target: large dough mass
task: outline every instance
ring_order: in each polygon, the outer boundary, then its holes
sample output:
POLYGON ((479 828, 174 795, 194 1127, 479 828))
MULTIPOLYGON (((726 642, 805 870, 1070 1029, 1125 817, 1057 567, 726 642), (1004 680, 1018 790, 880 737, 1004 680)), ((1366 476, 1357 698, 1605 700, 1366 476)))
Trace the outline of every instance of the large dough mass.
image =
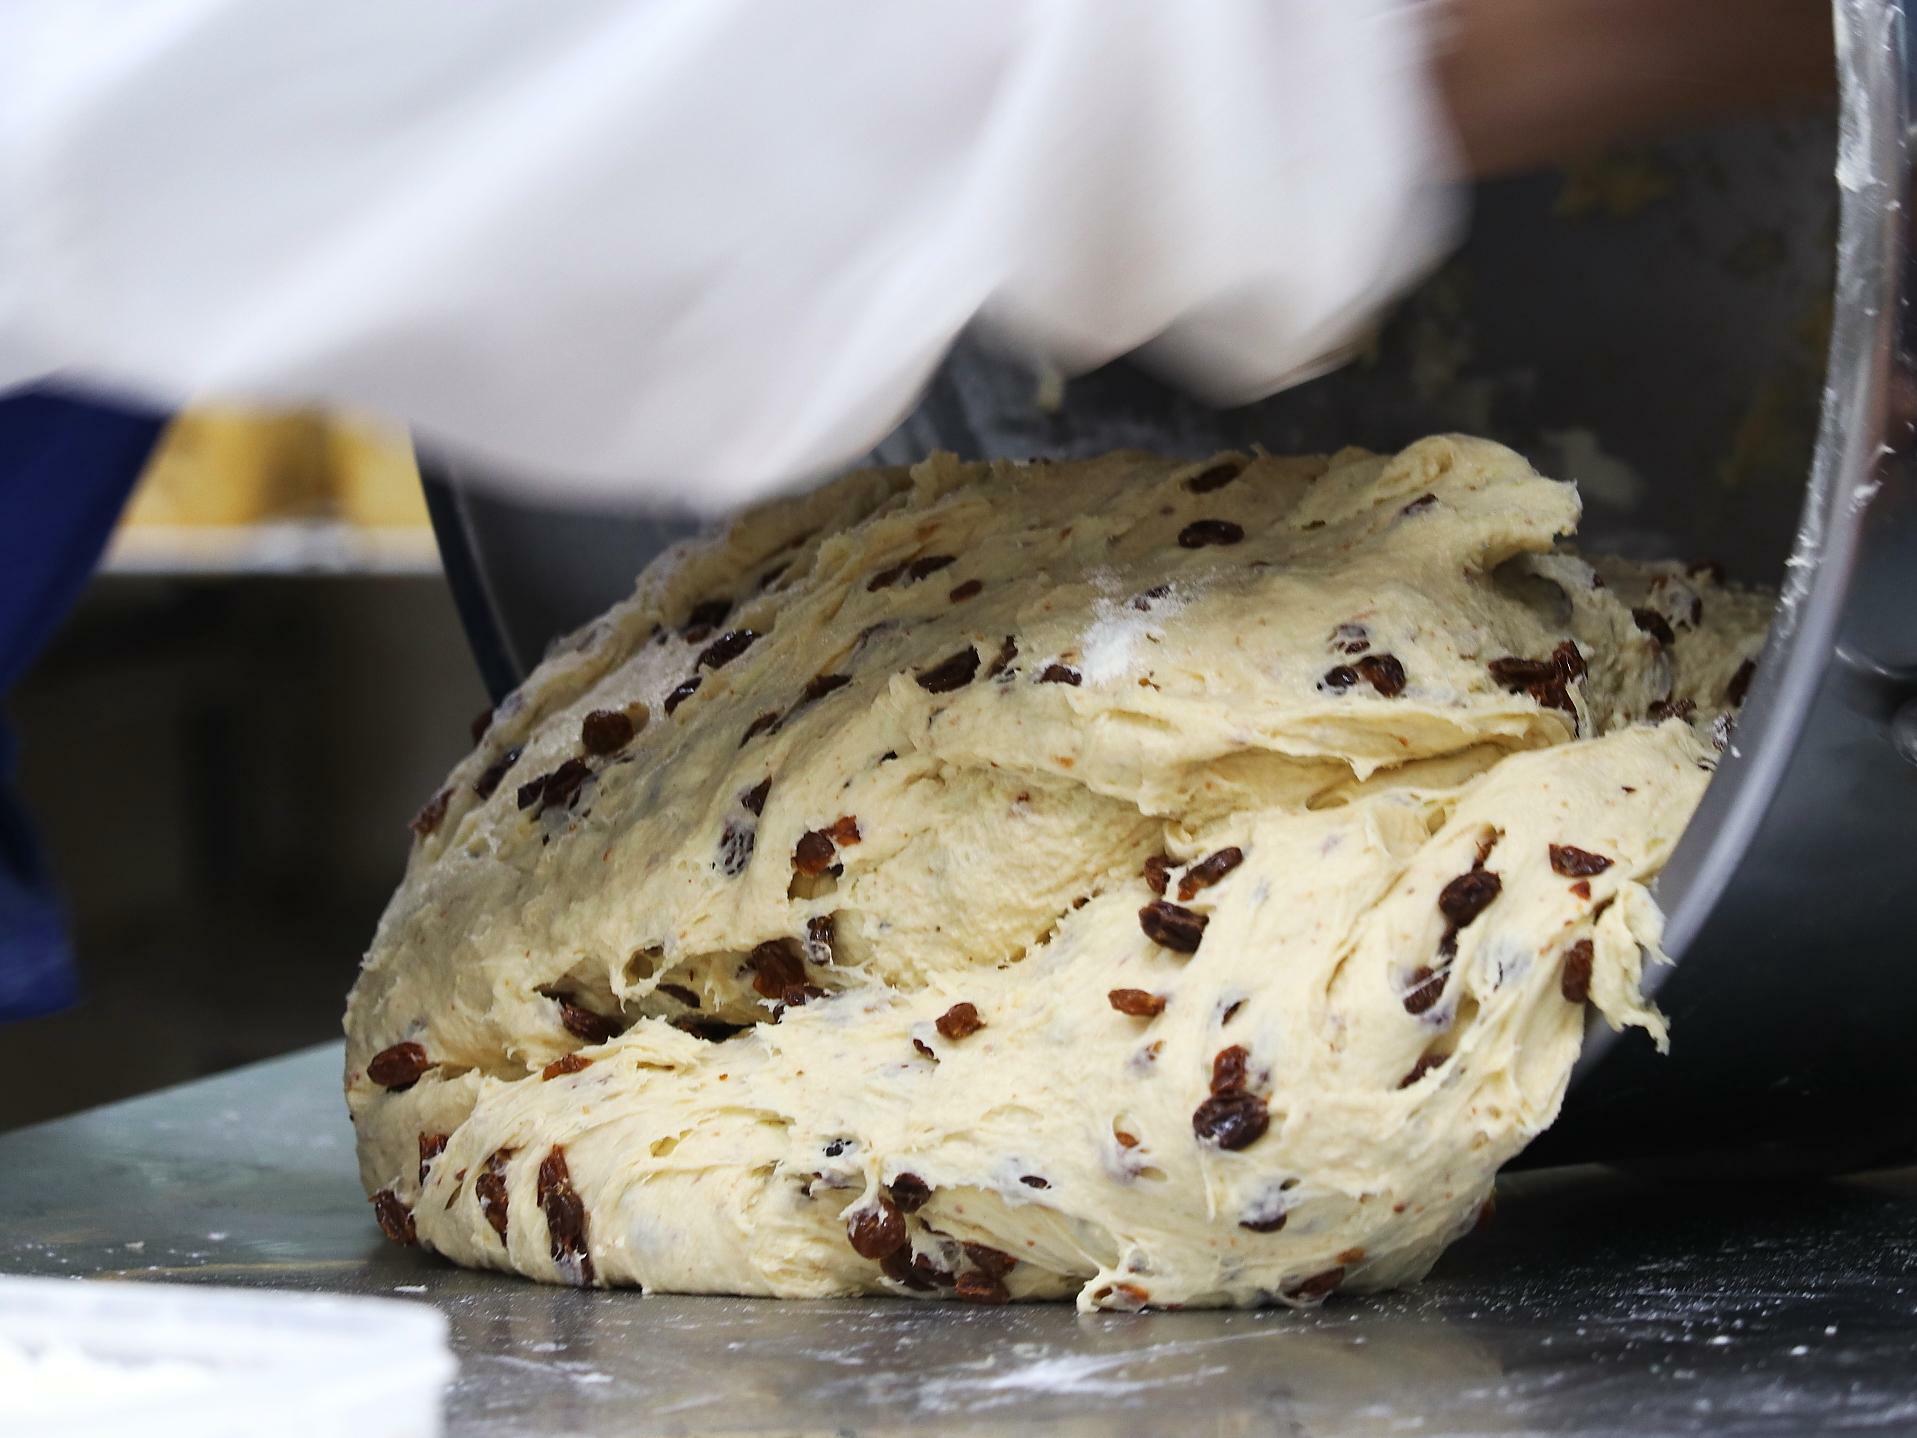
POLYGON ((1577 557, 1578 496, 1492 443, 1437 437, 1398 454, 1173 462, 1131 453, 1074 463, 967 465, 942 456, 762 508, 647 570, 633 598, 555 650, 420 815, 415 849, 349 1002, 346 1085, 365 1183, 387 1232, 452 1258, 550 1280, 741 1294, 1077 1297, 1082 1308, 1293 1302, 1413 1281, 1478 1214, 1498 1168, 1555 1117, 1592 1005, 1609 1023, 1664 1030, 1639 988, 1661 927, 1648 888, 1696 805, 1762 639, 1769 603, 1706 572, 1577 557))

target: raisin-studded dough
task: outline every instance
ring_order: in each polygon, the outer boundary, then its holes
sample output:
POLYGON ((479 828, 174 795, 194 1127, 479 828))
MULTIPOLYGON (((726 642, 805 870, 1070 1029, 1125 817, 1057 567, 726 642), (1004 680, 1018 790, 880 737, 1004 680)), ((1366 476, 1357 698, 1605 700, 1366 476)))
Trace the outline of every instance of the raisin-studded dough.
POLYGON ((884 1292, 980 1300, 1076 1295, 1081 1308, 1293 1302, 1413 1281, 1476 1218, 1498 1168, 1555 1117, 1591 1005, 1613 1024, 1664 1030, 1638 989, 1661 927, 1648 889, 1696 805, 1761 641, 1769 602, 1700 570, 1582 560, 1567 548, 1578 496, 1493 443, 1435 437, 1398 454, 968 465, 944 455, 761 508, 648 569, 631 598, 552 653, 418 817, 416 847, 349 1001, 346 1084, 365 1183, 387 1232, 464 1262, 560 1281, 794 1297, 884 1292))

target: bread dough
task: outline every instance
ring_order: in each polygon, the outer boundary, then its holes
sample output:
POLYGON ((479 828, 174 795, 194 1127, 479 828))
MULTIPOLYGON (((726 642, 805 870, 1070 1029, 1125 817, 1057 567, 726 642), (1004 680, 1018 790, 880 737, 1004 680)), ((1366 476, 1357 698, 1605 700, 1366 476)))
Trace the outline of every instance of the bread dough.
POLYGON ((346 1084, 365 1184, 389 1233, 457 1260, 556 1281, 777 1296, 1077 1297, 1082 1309, 1304 1302, 1414 1281, 1479 1214, 1498 1168, 1556 1115, 1588 1014, 1665 1035, 1638 982, 1661 931, 1649 884, 1698 801, 1767 622, 1769 600, 1680 567, 1583 560, 1559 541, 1577 527, 1578 495, 1493 443, 1443 436, 1399 453, 976 465, 941 456, 763 507, 648 569, 632 598, 554 650, 416 820, 419 838, 349 1003, 346 1084))

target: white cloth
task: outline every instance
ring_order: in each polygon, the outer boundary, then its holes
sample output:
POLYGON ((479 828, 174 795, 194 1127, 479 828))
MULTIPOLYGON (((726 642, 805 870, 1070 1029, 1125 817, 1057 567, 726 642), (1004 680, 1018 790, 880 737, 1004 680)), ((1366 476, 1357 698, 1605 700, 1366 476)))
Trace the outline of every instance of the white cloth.
POLYGON ((0 385, 60 372, 170 402, 209 397, 319 401, 384 411, 552 496, 725 507, 856 457, 895 425, 959 331, 973 323, 1070 374, 1136 349, 1215 402, 1243 402, 1301 378, 1359 335, 1377 308, 1434 262, 1449 238, 1448 145, 1428 82, 1421 21, 1405 0, 979 0, 945 4, 866 0, 456 0, 12 0, 0 10, 0 385))

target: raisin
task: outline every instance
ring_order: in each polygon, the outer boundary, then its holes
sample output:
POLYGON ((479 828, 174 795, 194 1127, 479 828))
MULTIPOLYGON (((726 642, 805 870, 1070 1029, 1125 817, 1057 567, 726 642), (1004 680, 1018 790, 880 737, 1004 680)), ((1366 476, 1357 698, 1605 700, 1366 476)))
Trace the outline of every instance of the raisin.
POLYGON ((1473 869, 1447 883, 1438 895, 1437 906, 1454 930, 1468 927, 1501 893, 1501 878, 1497 873, 1483 869, 1473 869))
POLYGON ((394 1244, 402 1246, 417 1246, 418 1241, 415 1222, 411 1211, 391 1189, 380 1189, 371 1199, 377 1221, 385 1237, 394 1244))
POLYGON ((789 990, 803 988, 806 977, 803 959, 790 939, 777 939, 761 943, 755 947, 746 963, 753 974, 753 989, 762 997, 776 1000, 783 999, 789 990))
POLYGON ((774 729, 779 724, 781 715, 776 711, 767 711, 756 717, 743 733, 739 745, 740 749, 756 737, 770 729, 774 729))
POLYGON ((1318 1301, 1328 1296, 1339 1287, 1345 1275, 1345 1269, 1341 1266, 1336 1266, 1300 1280, 1286 1290, 1287 1296, 1296 1299, 1308 1301, 1318 1301))
POLYGON ((1564 952, 1560 984, 1562 994, 1566 1001, 1580 1005, 1588 1002, 1594 961, 1594 945, 1590 938, 1574 941, 1564 952))
POLYGON ((1660 723, 1673 718, 1688 721, 1695 712, 1695 702, 1689 698, 1667 699, 1652 701, 1647 710, 1647 718, 1654 722, 1660 723))
POLYGON ((1572 730, 1577 731, 1576 709, 1564 681, 1557 676, 1549 680, 1527 686, 1525 692, 1542 707, 1556 709, 1572 715, 1572 730))
POLYGON ((835 844, 841 848, 856 844, 861 841, 861 833, 855 816, 841 816, 825 831, 835 844))
POLYGON ((774 1010, 774 1023, 782 1014, 784 1009, 800 1007, 810 1000, 827 996, 827 990, 820 986, 809 982, 790 986, 782 993, 780 1003, 774 1010))
POLYGON ((1036 1189, 1049 1189, 1051 1186, 1048 1180, 1040 1176, 1028 1174, 1020 1177, 1021 1184, 1036 1189))
POLYGON ((1435 970, 1429 966, 1419 965, 1411 971, 1408 985, 1402 997, 1402 1003, 1407 1012, 1413 1015, 1420 1015, 1431 1009, 1440 1000, 1447 975, 1447 970, 1435 970))
POLYGON ((1232 1045, 1220 1051, 1214 1059, 1210 1081, 1210 1092, 1216 1094, 1249 1089, 1249 1052, 1243 1045, 1232 1045))
POLYGON ((754 1026, 749 1024, 736 1024, 710 1019, 701 1019, 687 1015, 671 1020, 671 1024, 674 1028, 707 1042, 722 1043, 754 1026))
POLYGON ((1162 1013, 1167 1001, 1161 996, 1137 988, 1118 988, 1109 991, 1108 1000, 1112 1008, 1119 1012, 1130 1016, 1148 1018, 1162 1013))
POLYGON ((913 1048, 922 1056, 936 1060, 936 1055, 933 1049, 921 1040, 915 1037, 911 1041, 913 1048))
POLYGON ((960 1002, 952 1006, 934 1022, 937 1030, 944 1039, 956 1041, 970 1036, 986 1026, 971 1002, 960 1002))
POLYGON ((1242 466, 1235 461, 1215 465, 1184 481, 1184 486, 1189 492, 1201 494, 1214 492, 1235 480, 1242 471, 1242 466))
POLYGON ((431 1164, 445 1149, 451 1136, 445 1133, 422 1133, 418 1135, 419 1184, 424 1188, 431 1164))
POLYGON ((726 877, 737 877, 749 865, 756 843, 756 827, 749 824, 736 824, 728 820, 723 827, 719 847, 719 868, 726 877))
POLYGON ((1320 687, 1332 692, 1344 692, 1359 682, 1359 675, 1355 669, 1346 665, 1338 665, 1327 671, 1318 682, 1320 687))
POLYGON ((848 1242, 859 1255, 870 1260, 880 1260, 904 1248, 909 1241, 906 1221, 891 1199, 879 1195, 872 1204, 856 1210, 848 1220, 846 1227, 848 1242))
POLYGON ((366 1065, 366 1074, 369 1079, 390 1091, 399 1092, 412 1088, 432 1064, 424 1047, 416 1042, 407 1041, 392 1045, 376 1054, 366 1065))
POLYGON ((626 746, 634 736, 635 728, 632 718, 625 712, 617 710, 595 710, 585 716, 581 729, 581 745, 588 753, 601 756, 613 754, 626 746))
POLYGON ((411 833, 422 839, 437 830, 445 815, 451 795, 451 788, 442 788, 419 809, 410 822, 411 833))
POLYGON ((1429 1073, 1439 1067, 1445 1062, 1448 1055, 1427 1053, 1419 1058, 1411 1069, 1400 1082, 1398 1086, 1401 1090, 1412 1086, 1429 1073))
POLYGON ((1434 507, 1438 501, 1434 493, 1427 492, 1404 505, 1398 513, 1403 517, 1411 517, 1422 513, 1434 507))
POLYGON ((1511 692, 1521 692, 1533 684, 1548 683, 1560 677, 1556 666, 1549 661, 1508 656, 1491 660, 1486 667, 1494 681, 1511 692))
POLYGON ((953 691, 968 685, 976 675, 980 662, 976 648, 967 646, 932 667, 918 672, 915 678, 920 687, 930 693, 944 693, 953 691))
POLYGON ((1139 1312, 1149 1303, 1150 1293, 1141 1286, 1126 1282, 1117 1282, 1094 1291, 1093 1298, 1109 1311, 1128 1312, 1139 1312))
POLYGON ((536 806, 535 818, 550 808, 571 808, 584 784, 593 772, 583 759, 573 758, 567 760, 554 770, 519 787, 517 797, 518 807, 522 810, 536 806))
POLYGON ((1669 623, 1660 612, 1651 608, 1639 607, 1631 609, 1631 616, 1637 628, 1650 635, 1663 647, 1672 647, 1675 643, 1675 635, 1669 623))
POLYGON ((875 592, 892 587, 906 571, 908 561, 902 561, 897 564, 880 571, 873 576, 866 586, 868 592, 875 592))
POLYGON ((1224 1150, 1242 1150, 1264 1135, 1269 1126, 1268 1108, 1264 1099, 1241 1089, 1210 1096, 1193 1112, 1192 1123, 1194 1133, 1200 1141, 1212 1143, 1224 1150))
POLYGON ((1573 640, 1564 640, 1553 650, 1550 661, 1558 677, 1568 683, 1583 677, 1587 670, 1586 660, 1573 640))
POLYGON ((692 607, 683 626, 682 631, 702 629, 709 630, 723 622, 731 611, 732 605, 730 598, 721 596, 703 601, 692 607))
POLYGON ((514 1150, 502 1148, 489 1155, 474 1182, 474 1192, 482 1213, 488 1223, 504 1242, 507 1236, 509 1221, 509 1199, 505 1175, 507 1161, 512 1157, 514 1150))
POLYGON ((1592 891, 1588 880, 1580 879, 1569 886, 1569 891, 1577 898, 1588 901, 1591 897, 1592 891))
POLYGON ((1140 925, 1147 937, 1163 947, 1187 954, 1197 952, 1209 917, 1160 899, 1139 909, 1140 925))
POLYGON ((835 867, 836 849, 830 836, 824 830, 812 830, 803 834, 796 844, 793 856, 793 868, 800 874, 810 877, 819 877, 835 867))
POLYGON ((474 791, 482 800, 489 799, 498 788, 502 780, 521 756, 522 746, 515 745, 502 754, 478 776, 474 784, 474 791))
POLYGON ((1036 676, 1039 683, 1060 683, 1076 687, 1082 685, 1082 676, 1079 671, 1061 663, 1051 663, 1036 676))
POLYGON ((1238 1226, 1252 1232, 1266 1234, 1278 1232, 1285 1227, 1288 1217, 1288 1210, 1279 1209, 1274 1213, 1257 1215, 1240 1220, 1238 1226))
POLYGON ((739 797, 742 807, 755 816, 761 816, 768 797, 771 781, 768 777, 748 791, 744 791, 739 797))
POLYGON ((978 1268, 959 1274, 954 1287, 955 1297, 965 1302, 989 1304, 1004 1304, 1010 1301, 1009 1291, 1001 1278, 978 1268))
POLYGON ((821 673, 810 679, 802 691, 800 699, 793 712, 810 705, 851 683, 851 676, 840 673, 821 673))
POLYGON ((892 1201, 901 1212, 910 1214, 917 1211, 931 1198, 932 1189, 920 1176, 906 1171, 894 1178, 887 1187, 892 1201))
POLYGON ((1366 626, 1355 622, 1347 622, 1339 625, 1332 633, 1329 645, 1333 650, 1349 654, 1361 654, 1370 647, 1370 637, 1366 626))
POLYGON ((550 1257, 561 1266, 576 1264, 580 1283, 590 1285, 595 1279, 594 1269, 587 1245, 587 1216, 583 1202, 573 1187, 562 1147, 555 1145, 541 1163, 537 1175, 536 1198, 548 1225, 550 1257))
POLYGON ((1004 639, 1000 648, 986 671, 988 678, 996 678, 1005 672, 1018 656, 1017 646, 1014 637, 1008 635, 1004 639))
POLYGON ((1365 655, 1356 661, 1355 670, 1382 697, 1395 697, 1403 692, 1407 680, 1403 664, 1394 656, 1389 654, 1365 655))
POLYGON ((907 567, 905 573, 905 582, 909 584, 917 582, 955 563, 957 557, 949 554, 928 556, 912 561, 907 567))
POLYGON ((699 995, 689 987, 667 982, 656 985, 656 992, 666 996, 693 1010, 697 1010, 702 1007, 699 995))
POLYGON ((902 1248, 880 1260, 880 1267, 885 1276, 913 1291, 922 1292, 932 1291, 935 1285, 931 1278, 918 1271, 918 1257, 911 1254, 910 1248, 902 1248))
POLYGON ((962 1246, 966 1257, 979 1269, 995 1277, 1002 1277, 1017 1265, 1017 1260, 1014 1256, 987 1245, 966 1241, 962 1246))
POLYGON ((1177 538, 1179 546, 1188 549, 1198 549, 1206 547, 1235 545, 1243 540, 1244 532, 1241 526, 1230 521, 1211 518, 1205 518, 1194 521, 1183 528, 1177 538))
POLYGON ((488 706, 475 715, 469 727, 472 742, 476 747, 491 727, 495 712, 493 706, 488 706))
POLYGON ((1148 858, 1144 862, 1142 872, 1146 883, 1153 893, 1161 896, 1165 894, 1168 886, 1169 872, 1173 862, 1169 856, 1162 853, 1148 858))
POLYGON ((567 1031, 587 1044, 604 1044, 621 1031, 615 1021, 592 1011, 566 998, 557 998, 561 1024, 567 1031))
POLYGON ((715 670, 723 667, 746 652, 760 635, 751 629, 737 629, 724 632, 699 654, 695 663, 695 669, 709 668, 715 670))
POLYGON ((592 1061, 576 1053, 570 1053, 544 1066, 541 1075, 542 1081, 550 1081, 559 1077, 579 1072, 591 1065, 592 1061))
POLYGON ((1179 901, 1189 901, 1201 890, 1209 888, 1242 863, 1243 851, 1234 845, 1217 851, 1188 868, 1180 880, 1178 894, 1179 901))
POLYGON ((1745 699, 1756 670, 1755 661, 1746 658, 1740 665, 1728 682, 1725 691, 1725 702, 1734 707, 1741 706, 1745 699))
POLYGON ((1171 591, 1171 585, 1162 583, 1148 588, 1131 600, 1131 608, 1141 612, 1150 612, 1152 600, 1166 597, 1171 591))
POLYGON ((692 696, 701 686, 702 677, 696 674, 677 685, 667 696, 663 703, 663 712, 669 716, 688 698, 692 696))
POLYGON ((1548 849, 1550 866, 1557 875, 1569 878, 1581 878, 1597 875, 1612 867, 1614 861, 1605 856, 1569 845, 1549 844, 1548 849))
POLYGON ((960 603, 968 601, 982 592, 983 584, 981 580, 976 578, 962 582, 951 590, 948 597, 950 603, 960 603))

